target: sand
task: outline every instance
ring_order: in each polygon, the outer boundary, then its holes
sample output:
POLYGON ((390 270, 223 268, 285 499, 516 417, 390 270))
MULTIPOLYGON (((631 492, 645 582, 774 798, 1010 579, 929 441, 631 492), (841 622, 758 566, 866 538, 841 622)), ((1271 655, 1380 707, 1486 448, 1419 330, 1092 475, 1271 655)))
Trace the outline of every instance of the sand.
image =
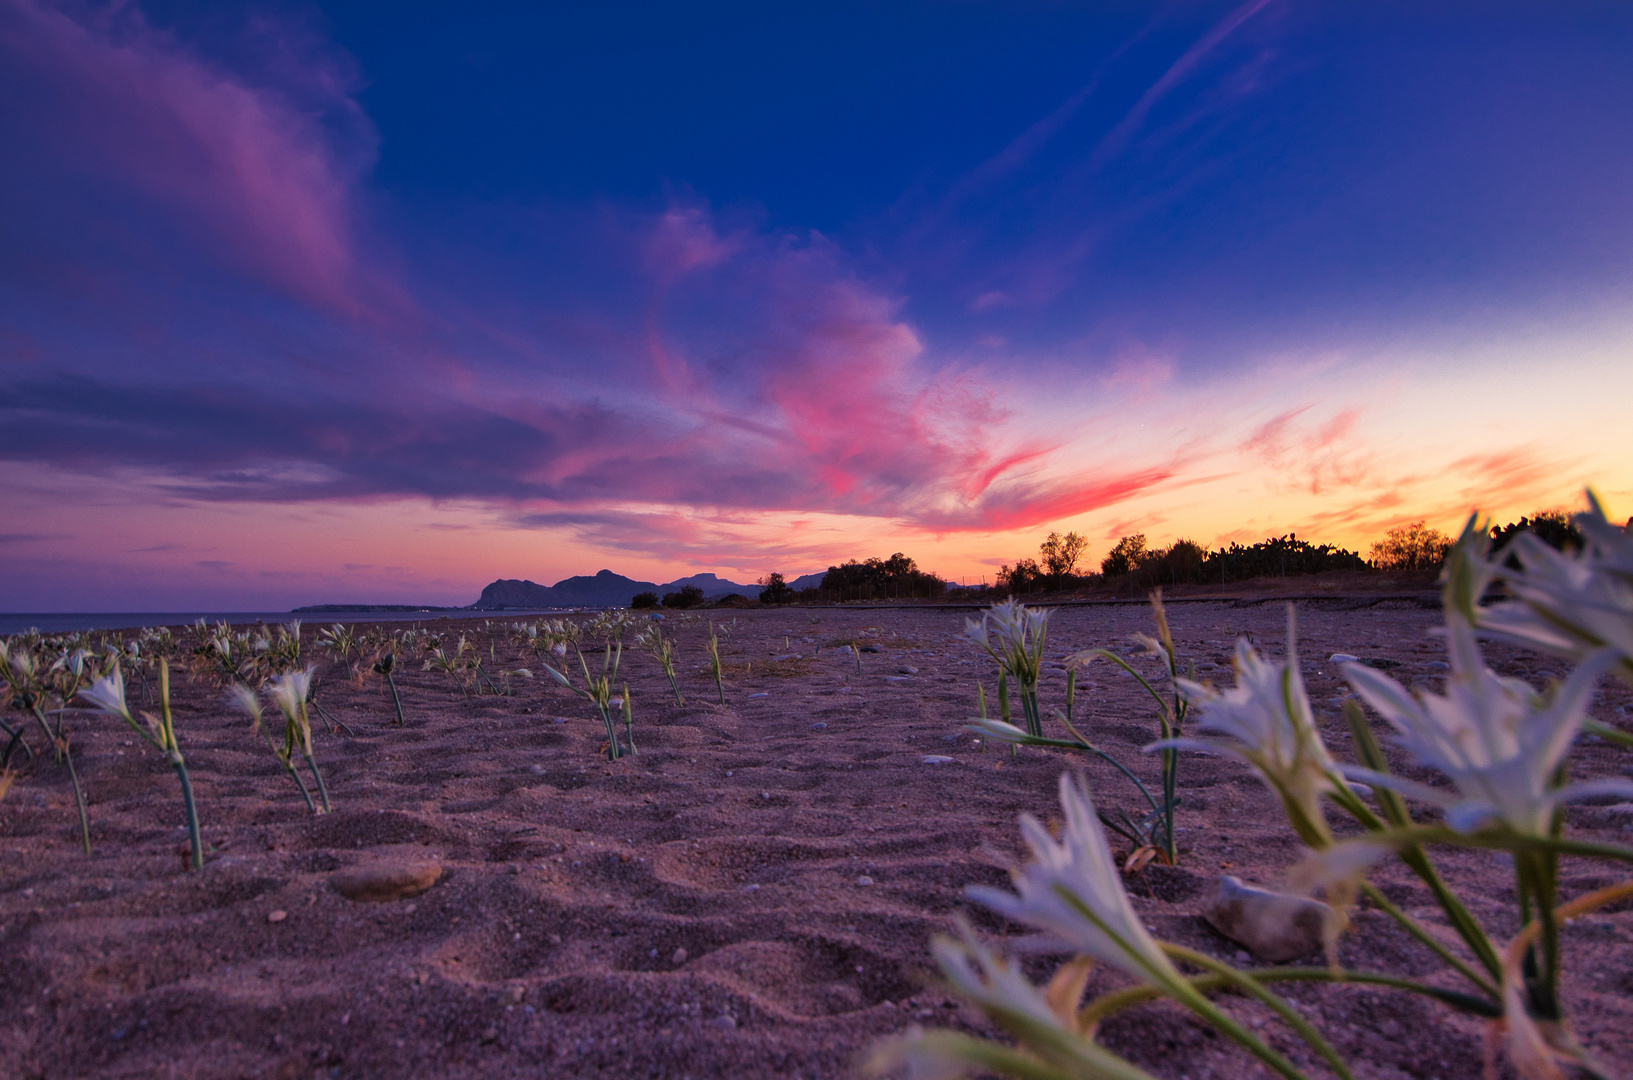
MULTIPOLYGON (((389 695, 330 678, 319 699, 358 733, 317 735, 334 812, 312 817, 279 765, 212 685, 179 680, 177 726, 197 790, 209 860, 201 873, 184 871, 179 786, 165 764, 114 723, 87 717, 73 728, 93 823, 94 855, 81 854, 65 773, 44 758, 27 767, 0 806, 0 1073, 18 1077, 848 1077, 872 1040, 916 1023, 987 1031, 982 1019, 937 988, 926 945, 961 912, 998 939, 1022 932, 965 903, 964 885, 1006 881, 992 854, 1018 851, 1017 813, 1052 817, 1061 770, 1083 768, 1100 802, 1133 804, 1133 791, 1109 766, 1064 752, 983 748, 962 727, 991 663, 957 638, 967 612, 949 609, 787 609, 725 613, 726 705, 702 668, 704 623, 671 619, 686 705, 677 707, 653 658, 627 651, 623 669, 635 701, 637 755, 608 763, 605 731, 586 704, 543 678, 521 683, 515 697, 465 696, 445 678, 406 663, 400 678, 409 723, 396 728, 389 695), (414 898, 364 903, 339 894, 337 874, 433 863, 437 884, 414 898), (834 644, 853 637, 880 649, 855 658, 834 644)), ((1194 755, 1183 764, 1182 861, 1128 879, 1137 909, 1162 936, 1240 963, 1238 948, 1196 917, 1219 873, 1272 885, 1299 856, 1273 801, 1240 764, 1194 755)), ((1300 986, 1287 994, 1368 1077, 1481 1077, 1483 1025, 1423 1000, 1376 990, 1300 986)), ((1436 613, 1399 600, 1348 611, 1337 601, 1299 606, 1304 669, 1335 753, 1348 755, 1332 651, 1392 660, 1404 682, 1437 682, 1436 613)), ((1567 931, 1568 997, 1578 1033, 1616 1075, 1633 1071, 1633 910, 1584 918, 1567 931)), ((1162 1077, 1245 1077, 1264 1071, 1170 1006, 1128 1012, 1103 1028, 1102 1041, 1162 1077)), ((1079 711, 1094 737, 1152 779, 1152 711, 1132 679, 1098 664, 1080 682, 1079 711)), ((1227 672, 1231 643, 1243 631, 1279 654, 1286 626, 1279 604, 1186 603, 1170 609, 1181 653, 1227 672)), ((1366 908, 1341 947, 1347 965, 1417 975, 1454 987, 1430 953, 1366 908)), ((1450 881, 1499 935, 1513 932, 1511 877, 1493 855, 1447 852, 1439 861, 1450 881)), ((1130 633, 1150 627, 1142 607, 1063 608, 1051 625, 1050 656, 1100 644, 1126 651, 1130 633)), ((1633 816, 1603 805, 1570 810, 1573 835, 1633 844, 1633 816)), ((1431 922, 1437 910, 1415 880, 1390 867, 1376 876, 1392 899, 1431 922)), ((1574 776, 1612 775, 1633 761, 1629 753, 1585 743, 1573 758, 1574 776)), ((1310 1057, 1256 1006, 1228 997, 1222 1004, 1302 1062, 1310 1057)), ((1493 648, 1495 666, 1542 681, 1561 665, 1513 649, 1493 648)), ((1605 867, 1570 861, 1562 872, 1566 898, 1615 880, 1605 867)), ((1628 689, 1607 683, 1594 715, 1624 725, 1628 689)), ((1046 708, 1063 703, 1064 674, 1052 666, 1041 689, 1046 708)), ((1118 975, 1098 972, 1090 989, 1119 986, 1118 975)), ((1055 961, 1036 957, 1028 969, 1042 978, 1055 961)), ((495 619, 499 659, 512 647, 495 619)))

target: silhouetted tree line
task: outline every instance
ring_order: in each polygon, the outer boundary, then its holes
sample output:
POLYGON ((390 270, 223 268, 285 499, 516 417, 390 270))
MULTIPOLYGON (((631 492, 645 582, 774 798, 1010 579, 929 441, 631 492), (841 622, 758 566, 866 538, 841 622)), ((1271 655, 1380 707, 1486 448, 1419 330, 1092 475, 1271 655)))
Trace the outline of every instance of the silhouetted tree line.
POLYGON ((921 571, 913 559, 899 552, 886 559, 872 558, 860 562, 855 560, 829 567, 818 587, 799 590, 798 597, 802 602, 820 601, 835 602, 880 599, 937 599, 944 595, 947 584, 934 574, 921 571))
MULTIPOLYGON (((1088 554, 1088 541, 1078 533, 1050 533, 1040 546, 1038 558, 1023 558, 1000 567, 994 591, 981 586, 981 596, 1054 592, 1110 582, 1134 590, 1164 585, 1226 583, 1260 578, 1371 570, 1436 570, 1453 545, 1453 539, 1419 521, 1392 528, 1372 549, 1370 559, 1335 545, 1308 543, 1292 533, 1250 545, 1234 544, 1211 551, 1191 539, 1179 539, 1165 547, 1150 548, 1144 533, 1121 537, 1100 563, 1100 572, 1078 573, 1078 565, 1088 554)), ((759 579, 761 604, 900 599, 939 599, 947 594, 947 584, 935 574, 921 571, 913 559, 899 552, 885 559, 853 560, 828 568, 819 587, 794 590, 778 572, 759 579)), ((1494 549, 1505 545, 1522 531, 1532 532, 1551 546, 1568 552, 1581 548, 1582 536, 1566 513, 1542 511, 1490 530, 1494 549)), ((635 597, 634 607, 690 607, 703 603, 702 589, 691 584, 660 598, 653 592, 635 597)))
POLYGON ((1558 550, 1570 553, 1581 549, 1583 536, 1566 513, 1559 511, 1542 511, 1503 526, 1493 526, 1490 531, 1493 550, 1503 547, 1521 532, 1528 531, 1558 550))

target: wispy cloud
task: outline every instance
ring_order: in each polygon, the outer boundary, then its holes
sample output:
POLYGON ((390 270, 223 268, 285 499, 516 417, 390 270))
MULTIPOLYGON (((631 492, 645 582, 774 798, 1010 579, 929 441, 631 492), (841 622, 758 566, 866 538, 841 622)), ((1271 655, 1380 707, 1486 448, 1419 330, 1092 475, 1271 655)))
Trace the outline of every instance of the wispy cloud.
MULTIPOLYGON (((11 73, 3 81, 29 84, 28 109, 13 109, 6 127, 16 181, 48 179, 20 162, 52 160, 61 189, 28 191, 36 205, 69 196, 80 213, 95 207, 92 221, 137 250, 158 241, 159 232, 117 228, 133 212, 157 215, 167 228, 187 237, 194 251, 314 307, 358 317, 399 296, 360 259, 356 248, 359 211, 353 186, 373 162, 376 134, 352 96, 357 82, 332 51, 312 49, 291 33, 261 45, 293 54, 294 62, 280 65, 281 85, 253 85, 152 27, 135 5, 77 9, 23 0, 0 3, 0 50, 11 73)), ((265 33, 276 34, 276 24, 262 23, 265 33)))

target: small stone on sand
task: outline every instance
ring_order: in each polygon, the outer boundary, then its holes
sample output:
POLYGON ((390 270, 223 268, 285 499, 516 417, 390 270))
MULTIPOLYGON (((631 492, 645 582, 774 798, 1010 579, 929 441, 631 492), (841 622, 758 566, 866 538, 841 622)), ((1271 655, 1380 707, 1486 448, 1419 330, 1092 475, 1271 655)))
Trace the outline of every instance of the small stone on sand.
POLYGON ((337 893, 351 900, 362 902, 388 902, 420 895, 436 884, 443 872, 439 864, 432 862, 419 861, 400 863, 376 863, 335 871, 330 877, 331 885, 337 893))
POLYGON ((1202 914, 1203 918, 1223 935, 1244 946, 1259 959, 1279 963, 1316 952, 1323 947, 1323 931, 1333 912, 1327 905, 1311 899, 1277 893, 1247 885, 1234 876, 1225 875, 1220 878, 1216 895, 1202 914))
POLYGON ((273 910, 267 914, 267 923, 272 924, 281 923, 287 919, 287 913, 283 910, 273 910))

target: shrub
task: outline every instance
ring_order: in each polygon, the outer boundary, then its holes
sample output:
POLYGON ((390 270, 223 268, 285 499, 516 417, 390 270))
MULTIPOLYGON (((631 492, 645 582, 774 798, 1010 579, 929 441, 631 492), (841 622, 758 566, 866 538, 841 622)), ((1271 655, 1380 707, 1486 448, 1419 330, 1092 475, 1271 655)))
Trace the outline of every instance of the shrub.
POLYGON ((702 604, 705 598, 702 588, 694 584, 689 584, 682 587, 679 591, 667 593, 662 598, 663 607, 686 609, 702 604))
POLYGON ((1426 570, 1439 568, 1453 547, 1452 539, 1439 531, 1428 527, 1423 520, 1389 530, 1384 540, 1374 545, 1372 551, 1373 562, 1382 570, 1426 570))
POLYGON ((1102 560, 1101 567, 1102 573, 1108 577, 1128 575, 1136 569, 1145 555, 1147 541, 1143 533, 1120 538, 1110 553, 1102 560))
POLYGON ((1011 594, 1034 592, 1045 576, 1035 559, 1018 559, 1013 567, 1006 564, 1001 566, 996 578, 998 585, 1008 589, 1011 594))
POLYGON ((1209 553, 1201 545, 1189 539, 1179 539, 1168 547, 1145 553, 1140 559, 1137 570, 1141 578, 1149 584, 1158 585, 1198 581, 1201 576, 1201 569, 1209 553))
POLYGON ((945 593, 946 584, 933 574, 921 571, 913 559, 899 552, 886 559, 871 558, 863 562, 851 561, 828 568, 820 587, 819 596, 841 600, 909 598, 938 598, 945 593))
POLYGON ((1197 580, 1224 584, 1228 581, 1294 574, 1315 574, 1334 571, 1364 571, 1371 568, 1358 553, 1326 544, 1313 545, 1291 534, 1281 537, 1273 537, 1250 546, 1235 544, 1209 552, 1199 568, 1197 580))
POLYGON ((771 573, 766 577, 759 579, 757 583, 762 587, 759 596, 759 601, 764 604, 788 604, 794 599, 794 590, 787 585, 781 573, 771 573))
POLYGON ((635 609, 646 609, 658 606, 659 598, 656 592, 648 591, 634 595, 629 606, 635 609))
POLYGON ((1493 526, 1490 531, 1491 540, 1494 548, 1505 548, 1521 532, 1529 532, 1556 550, 1569 553, 1581 549, 1583 537, 1580 531, 1567 515, 1559 511, 1539 511, 1528 518, 1522 517, 1519 521, 1499 527, 1493 526))

